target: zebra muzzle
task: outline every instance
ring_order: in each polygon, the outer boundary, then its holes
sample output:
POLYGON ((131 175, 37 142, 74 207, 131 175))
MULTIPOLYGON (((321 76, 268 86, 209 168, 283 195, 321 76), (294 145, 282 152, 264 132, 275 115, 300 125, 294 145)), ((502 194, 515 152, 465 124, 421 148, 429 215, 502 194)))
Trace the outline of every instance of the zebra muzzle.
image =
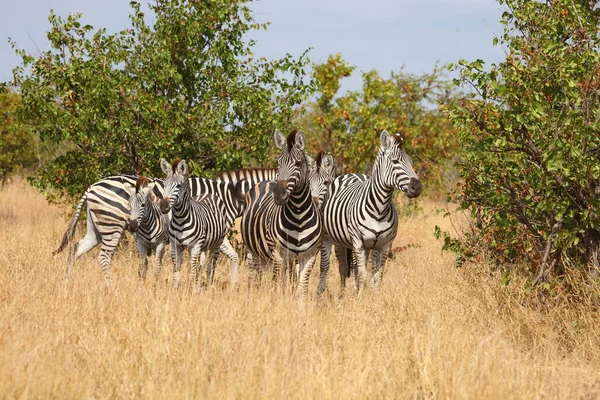
POLYGON ((406 192, 407 197, 411 198, 415 198, 419 196, 421 194, 422 190, 422 185, 419 179, 413 178, 411 178, 410 181, 408 188, 406 192))
POLYGON ((163 197, 159 202, 159 206, 160 210, 163 214, 167 214, 170 210, 170 198, 168 197, 163 197))
POLYGON ((289 199, 289 193, 287 190, 287 180, 279 180, 281 181, 277 181, 277 183, 275 187, 273 192, 274 200, 276 204, 281 205, 286 204, 289 199))
POLYGON ((136 232, 138 228, 138 223, 137 219, 132 219, 134 220, 130 220, 128 226, 128 230, 132 232, 136 232))

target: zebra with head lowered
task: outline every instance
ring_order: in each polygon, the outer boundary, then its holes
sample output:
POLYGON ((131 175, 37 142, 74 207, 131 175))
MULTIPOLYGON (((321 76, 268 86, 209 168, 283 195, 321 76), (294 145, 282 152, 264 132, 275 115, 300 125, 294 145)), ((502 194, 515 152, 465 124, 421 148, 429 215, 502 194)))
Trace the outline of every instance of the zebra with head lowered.
POLYGON ((323 209, 323 222, 325 233, 321 258, 321 275, 317 294, 325 290, 332 244, 336 246, 336 253, 338 257, 342 291, 349 273, 348 260, 349 251, 353 252, 355 265, 357 289, 359 293, 366 284, 367 273, 366 268, 367 253, 373 250, 371 286, 378 287, 382 277, 381 259, 383 255, 387 254, 398 229, 398 216, 393 201, 394 188, 401 190, 410 198, 419 196, 423 188, 412 166, 412 161, 403 148, 403 138, 398 134, 391 137, 385 129, 380 136, 380 145, 374 165, 371 177, 360 174, 349 174, 340 176, 334 180, 331 186, 329 198, 323 209))
MULTIPOLYGON (((171 212, 171 219, 168 231, 174 265, 173 282, 175 286, 179 286, 182 257, 184 248, 188 249, 190 253, 190 275, 192 283, 198 278, 197 269, 197 263, 202 252, 219 250, 231 259, 231 280, 233 285, 237 285, 239 258, 237 254, 226 237, 232 225, 235 218, 228 217, 226 203, 217 196, 207 193, 202 195, 196 200, 192 199, 189 178, 189 168, 185 160, 175 161, 172 166, 163 159, 160 166, 167 175, 164 185, 164 194, 160 202, 160 208, 163 213, 171 212)), ((237 201, 243 203, 243 196, 235 184, 220 182, 220 184, 229 186, 237 201)), ((212 283, 214 267, 214 260, 212 256, 207 269, 208 282, 212 283)))
MULTIPOLYGON (((75 262, 80 257, 101 244, 98 260, 107 286, 111 284, 112 280, 110 269, 112 257, 120 240, 130 221, 130 209, 129 200, 135 189, 138 176, 121 175, 104 178, 91 185, 82 196, 77 206, 68 228, 59 247, 52 255, 56 255, 66 248, 73 237, 81 213, 87 205, 87 231, 85 237, 73 246, 70 252, 67 264, 66 275, 68 277, 75 262)), ((234 220, 242 214, 243 205, 234 199, 229 186, 224 183, 208 179, 194 177, 189 180, 192 196, 196 197, 204 193, 211 193, 219 197, 225 202, 228 218, 234 220)), ((245 180, 243 188, 258 183, 252 179, 264 177, 274 178, 275 169, 264 169, 260 174, 254 173, 252 169, 245 169, 228 173, 228 179, 245 180)), ((148 178, 153 188, 153 194, 161 199, 163 190, 162 180, 152 178, 148 178)))
POLYGON ((162 259, 167 246, 169 242, 168 231, 169 220, 168 215, 162 213, 152 189, 150 179, 144 176, 140 176, 136 182, 135 193, 129 198, 130 210, 128 228, 133 234, 136 240, 136 245, 140 259, 138 274, 141 279, 145 279, 148 265, 147 256, 150 252, 155 251, 155 256, 153 270, 155 277, 159 274, 162 268, 162 259))
POLYGON ((261 271, 266 264, 273 264, 275 276, 282 274, 285 280, 286 272, 293 260, 297 259, 299 263, 298 293, 302 298, 306 297, 308 281, 322 237, 322 225, 320 213, 312 198, 309 180, 309 168, 305 152, 305 138, 302 132, 293 132, 286 138, 277 130, 274 137, 277 147, 283 151, 278 158, 277 181, 260 182, 246 194, 246 205, 241 222, 241 234, 249 253, 247 264, 252 271, 261 271))

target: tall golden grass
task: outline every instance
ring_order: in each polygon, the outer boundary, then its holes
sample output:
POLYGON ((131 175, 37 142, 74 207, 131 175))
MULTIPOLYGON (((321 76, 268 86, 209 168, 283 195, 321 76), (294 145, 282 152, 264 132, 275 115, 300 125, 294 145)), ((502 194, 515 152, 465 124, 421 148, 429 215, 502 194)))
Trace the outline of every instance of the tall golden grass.
MULTIPOLYGON (((120 247, 113 261, 114 288, 106 291, 96 259, 97 250, 80 259, 69 282, 63 282, 67 252, 54 257, 50 253, 58 247, 71 215, 68 208, 48 205, 41 196, 19 179, 0 190, 0 398, 441 398, 507 399, 538 398, 600 398, 600 325, 597 312, 578 304, 547 308, 526 306, 517 289, 500 286, 496 277, 480 272, 483 268, 457 269, 432 235, 434 225, 446 225, 447 221, 432 211, 438 204, 425 200, 425 214, 402 223, 394 247, 409 246, 388 263, 381 293, 367 292, 360 301, 351 293, 339 301, 339 280, 335 266, 331 270, 327 297, 318 301, 312 298, 304 309, 291 294, 268 286, 248 291, 246 271, 242 263, 239 291, 228 290, 228 265, 220 264, 214 287, 197 293, 183 287, 175 291, 170 284, 172 267, 169 259, 158 283, 150 273, 146 283, 138 282, 136 254, 131 242, 120 247)), ((311 297, 315 292, 318 275, 316 267, 311 282, 311 297)), ((83 223, 75 240, 83 236, 83 223)))

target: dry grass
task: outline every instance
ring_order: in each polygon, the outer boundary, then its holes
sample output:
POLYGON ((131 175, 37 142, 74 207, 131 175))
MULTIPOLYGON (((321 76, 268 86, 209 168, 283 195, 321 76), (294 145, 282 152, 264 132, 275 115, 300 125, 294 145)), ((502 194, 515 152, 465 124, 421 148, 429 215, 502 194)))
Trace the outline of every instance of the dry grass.
MULTIPOLYGON (((328 290, 331 296, 321 301, 311 300, 306 310, 299 307, 292 295, 268 288, 247 291, 245 267, 241 268, 241 290, 233 293, 227 289, 228 267, 219 266, 216 287, 200 293, 173 289, 163 281, 173 272, 169 260, 158 285, 150 273, 146 283, 137 282, 137 261, 132 245, 121 246, 113 262, 114 290, 105 290, 94 252, 80 260, 69 283, 62 284, 67 254, 51 257, 69 223, 70 211, 46 204, 42 197, 20 180, 3 187, 0 194, 0 397, 5 398, 183 398, 519 398, 600 398, 600 327, 597 314, 583 307, 558 307, 547 310, 524 307, 512 288, 500 288, 496 279, 469 269, 457 269, 432 236, 433 226, 447 222, 429 211, 436 205, 426 203, 426 215, 402 223, 396 246, 415 245, 398 253, 388 265, 380 295, 369 293, 359 302, 352 294, 339 302, 337 271, 332 267, 328 290)), ((317 274, 315 269, 310 289, 315 294, 317 274)))

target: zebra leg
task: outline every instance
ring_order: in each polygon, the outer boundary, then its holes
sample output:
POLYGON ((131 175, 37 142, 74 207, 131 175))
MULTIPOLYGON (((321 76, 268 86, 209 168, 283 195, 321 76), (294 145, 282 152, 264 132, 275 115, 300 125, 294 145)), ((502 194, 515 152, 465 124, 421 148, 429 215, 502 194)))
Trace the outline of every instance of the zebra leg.
POLYGON ((331 251, 332 243, 329 239, 324 239, 321 245, 320 252, 320 276, 319 285, 317 291, 317 295, 321 294, 325 291, 328 272, 329 271, 331 251))
POLYGON ((352 261, 347 258, 349 251, 351 254, 351 250, 344 247, 338 246, 336 244, 335 249, 336 257, 338 261, 338 266, 340 277, 341 289, 340 296, 341 298, 344 294, 346 286, 346 280, 350 276, 350 272, 349 262, 352 261))
POLYGON ((112 279, 110 269, 114 253, 122 235, 123 229, 110 235, 106 235, 102 238, 102 242, 100 252, 98 257, 100 265, 101 271, 103 272, 106 286, 110 287, 112 283, 112 279))
POLYGON ((354 252, 355 268, 355 275, 357 290, 358 294, 360 294, 364 286, 366 286, 367 275, 366 264, 366 253, 364 247, 362 243, 355 243, 353 251, 354 252))
MULTIPOLYGON (((205 252, 201 251, 203 245, 203 241, 198 241, 190 250, 190 283, 193 285, 199 285, 201 278, 197 268, 199 259, 203 253, 205 256, 202 260, 205 264, 206 260, 205 252)), ((211 272, 207 271, 207 275, 211 272)))
MULTIPOLYGON (((220 247, 219 246, 219 251, 226 255, 230 259, 231 265, 231 283, 232 287, 237 287, 238 279, 238 275, 239 257, 237 253, 227 238, 225 237, 220 247)), ((214 261, 215 263, 217 258, 220 252, 216 251, 214 253, 214 261)))
POLYGON ((184 248, 183 246, 172 242, 172 248, 171 252, 173 260, 173 284, 177 289, 180 284, 180 273, 182 260, 182 256, 184 248))
POLYGON ((252 254, 248 252, 246 260, 246 265, 249 271, 248 285, 248 289, 251 289, 253 282, 255 287, 259 287, 262 279, 262 269, 259 264, 259 263, 255 261, 252 254))
POLYGON ((81 256, 91 250, 97 246, 101 243, 101 236, 96 227, 88 210, 87 221, 87 231, 85 237, 78 242, 72 249, 69 255, 66 272, 65 273, 65 278, 69 278, 72 269, 76 260, 81 256))
POLYGON ((316 252, 310 256, 304 257, 300 260, 300 274, 297 289, 299 298, 303 301, 308 297, 308 286, 311 272, 315 262, 316 258, 316 252))
POLYGON ((281 278, 281 288, 285 288, 287 283, 286 280, 286 276, 288 272, 287 269, 291 267, 288 265, 284 265, 284 261, 278 250, 274 250, 272 254, 271 258, 273 265, 273 279, 275 282, 281 278))
POLYGON ((138 253, 139 258, 139 262, 138 275, 140 279, 145 280, 147 271, 148 264, 147 257, 149 249, 149 245, 138 239, 136 242, 138 253))
POLYGON ((162 262, 164 254, 166 250, 166 248, 167 242, 159 242, 155 251, 155 257, 153 267, 153 271, 155 278, 159 278, 158 277, 162 269, 162 262))
POLYGON ((387 255, 389 250, 389 245, 378 251, 373 250, 372 259, 372 277, 370 283, 371 288, 380 289, 381 282, 382 280, 385 261, 388 258, 384 255, 387 255))

